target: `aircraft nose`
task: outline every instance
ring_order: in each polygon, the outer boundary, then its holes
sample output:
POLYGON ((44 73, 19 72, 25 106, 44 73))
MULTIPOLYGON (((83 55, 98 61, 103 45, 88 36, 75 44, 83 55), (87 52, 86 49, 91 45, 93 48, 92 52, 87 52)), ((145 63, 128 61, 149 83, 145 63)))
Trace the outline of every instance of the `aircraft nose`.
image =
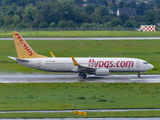
POLYGON ((153 69, 155 67, 153 65, 149 64, 149 69, 153 69))

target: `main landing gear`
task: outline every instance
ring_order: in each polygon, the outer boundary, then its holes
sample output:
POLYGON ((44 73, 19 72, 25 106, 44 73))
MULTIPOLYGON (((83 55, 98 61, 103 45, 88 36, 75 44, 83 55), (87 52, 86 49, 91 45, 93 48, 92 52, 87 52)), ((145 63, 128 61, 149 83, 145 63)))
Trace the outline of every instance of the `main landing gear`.
POLYGON ((82 72, 80 72, 79 75, 79 77, 86 78, 87 77, 86 73, 82 72))
POLYGON ((138 72, 137 77, 140 78, 141 76, 140 72, 138 72))

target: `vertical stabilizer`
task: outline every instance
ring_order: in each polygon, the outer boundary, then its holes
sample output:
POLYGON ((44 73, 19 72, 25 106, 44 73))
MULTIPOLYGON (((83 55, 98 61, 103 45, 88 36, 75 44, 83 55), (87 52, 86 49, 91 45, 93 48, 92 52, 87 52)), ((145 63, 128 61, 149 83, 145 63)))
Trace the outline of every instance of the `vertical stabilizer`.
POLYGON ((42 58, 47 57, 39 54, 38 54, 35 52, 34 51, 29 45, 18 32, 12 32, 12 33, 14 40, 15 45, 18 57, 19 58, 23 59, 24 58, 42 58))

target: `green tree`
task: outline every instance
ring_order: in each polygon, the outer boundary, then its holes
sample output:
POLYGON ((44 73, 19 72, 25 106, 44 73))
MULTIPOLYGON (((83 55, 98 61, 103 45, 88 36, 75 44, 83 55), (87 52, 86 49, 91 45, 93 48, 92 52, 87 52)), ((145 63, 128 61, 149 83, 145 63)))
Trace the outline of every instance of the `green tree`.
POLYGON ((6 17, 5 15, 3 19, 4 25, 8 26, 8 25, 12 24, 12 18, 8 15, 6 15, 6 17))
POLYGON ((113 17, 109 15, 107 16, 103 16, 102 19, 102 23, 106 23, 112 20, 113 18, 113 17))
POLYGON ((146 20, 145 16, 139 16, 139 14, 136 18, 135 22, 140 23, 142 23, 146 21, 146 20))
POLYGON ((114 17, 111 21, 113 26, 122 25, 122 21, 120 19, 116 17, 114 17))
POLYGON ((9 6, 1 6, 1 12, 3 17, 6 15, 8 15, 9 6))
POLYGON ((1 13, 0 16, 0 26, 3 26, 3 17, 1 13))
POLYGON ((92 12, 96 9, 95 8, 94 6, 89 4, 89 6, 88 4, 85 8, 85 12, 90 15, 92 13, 94 13, 92 12))
POLYGON ((104 0, 102 4, 102 5, 106 5, 104 6, 108 7, 108 1, 106 0, 104 0))
POLYGON ((107 6, 107 0, 97 0, 97 6, 102 5, 103 5, 103 3, 106 3, 107 6), (104 2, 104 1, 105 1, 106 2, 104 2))
POLYGON ((144 0, 133 0, 129 3, 126 3, 126 0, 1 0, 0 5, 1 9, 0 10, 0 26, 5 25, 3 26, 8 26, 12 27, 16 26, 25 27, 49 27, 59 24, 57 23, 61 24, 62 26, 69 27, 80 26, 84 23, 89 23, 90 26, 98 25, 103 24, 108 24, 112 23, 112 26, 117 26, 121 25, 128 26, 130 25, 128 24, 133 22, 134 27, 136 24, 136 26, 140 24, 155 24, 156 22, 160 22, 160 14, 159 10, 160 6, 160 0, 155 0, 148 4, 145 3, 144 0), (130 22, 129 16, 125 15, 118 17, 120 18, 115 18, 115 14, 114 14, 110 14, 108 10, 112 10, 116 14, 117 8, 123 8, 125 7, 136 8, 138 16, 136 18, 134 23, 134 21, 130 22), (86 7, 81 6, 84 2, 88 4, 87 5, 86 7), (66 25, 62 25, 63 21, 63 20, 68 24, 66 25), (140 4, 136 4, 137 1, 140 4))
POLYGON ((8 7, 7 14, 11 16, 13 16, 14 15, 16 10, 18 6, 16 3, 13 3, 9 6, 8 7))
POLYGON ((159 8, 156 12, 156 16, 157 18, 156 17, 158 24, 160 21, 160 10, 159 8))
POLYGON ((47 22, 49 25, 51 22, 55 22, 57 24, 60 20, 64 20, 66 21, 70 20, 74 20, 75 16, 77 13, 74 5, 73 2, 69 1, 59 1, 55 0, 49 1, 51 0, 47 0, 44 2, 42 1, 38 2, 37 9, 38 11, 36 15, 35 20, 38 24, 41 21, 47 22))
POLYGON ((157 4, 160 4, 160 0, 156 0, 157 4))
POLYGON ((74 0, 74 3, 78 5, 82 5, 83 4, 83 0, 74 0))
MULTIPOLYGON (((88 15, 84 12, 80 12, 82 11, 78 10, 76 15, 75 16, 74 20, 73 21, 78 24, 81 25, 81 23, 92 22, 92 20, 90 19, 92 19, 91 16, 92 15, 88 15)), ((93 14, 93 13, 92 12, 92 14, 93 14)))
POLYGON ((130 20, 126 20, 124 24, 124 27, 134 27, 133 21, 130 20))
POLYGON ((100 6, 99 9, 100 7, 99 12, 102 17, 103 16, 109 15, 109 12, 106 6, 100 6))
POLYGON ((118 4, 118 8, 125 8, 127 4, 126 5, 126 1, 122 1, 118 4))
POLYGON ((89 23, 83 23, 81 26, 81 27, 86 28, 90 28, 91 26, 91 24, 89 23))
POLYGON ((150 10, 146 15, 145 19, 146 17, 146 23, 150 25, 152 24, 153 26, 156 22, 156 15, 154 10, 150 10))
POLYGON ((108 22, 103 25, 106 27, 112 27, 113 26, 112 22, 108 22))
POLYGON ((75 21, 69 20, 67 23, 67 27, 76 27, 75 23, 73 22, 75 21))
POLYGON ((97 0, 87 0, 87 3, 90 4, 97 4, 97 0))
POLYGON ((110 5, 109 5, 111 9, 115 12, 117 11, 117 7, 116 2, 115 0, 111 0, 111 1, 110 5))
MULTIPOLYGON (((56 12, 58 10, 56 9, 55 8, 54 3, 53 5, 54 1, 56 6, 57 5, 57 8, 59 8, 59 4, 58 6, 57 3, 57 1, 55 0, 52 1, 48 0, 44 1, 46 2, 41 1, 37 2, 37 4, 36 8, 38 12, 36 12, 34 19, 35 22, 39 24, 41 22, 47 22, 49 25, 52 21, 53 23, 53 17, 56 17, 52 14, 54 14, 54 12, 52 13, 51 9, 52 6, 53 8, 52 9, 55 9, 56 12), (53 15, 52 17, 51 15, 52 15, 53 15), (50 19, 50 15, 51 17, 50 19)), ((57 15, 58 17, 58 14, 57 15)))
POLYGON ((17 1, 15 0, 1 0, 1 2, 4 7, 4 5, 8 6, 6 5, 11 5, 12 3, 12 1, 15 2, 17 1))
POLYGON ((129 20, 129 15, 128 14, 124 14, 120 16, 119 17, 123 24, 124 24, 126 20, 129 20))
POLYGON ((47 28, 48 27, 48 23, 47 22, 43 22, 43 21, 39 23, 38 26, 38 27, 43 28, 47 28))
POLYGON ((101 23, 102 21, 100 13, 100 8, 98 6, 90 16, 93 23, 101 23))
POLYGON ((76 13, 74 4, 73 3, 73 2, 68 1, 64 1, 62 4, 63 8, 62 6, 61 12, 62 14, 61 15, 61 19, 63 19, 67 21, 69 20, 73 20, 75 16, 76 13))
POLYGON ((13 23, 17 25, 19 22, 20 24, 21 19, 19 18, 21 17, 15 14, 12 18, 13 22, 13 23))
POLYGON ((137 6, 136 1, 131 1, 128 5, 129 8, 137 8, 137 6))
POLYGON ((60 20, 57 25, 57 27, 63 28, 67 26, 67 22, 64 20, 60 20))
POLYGON ((56 23, 55 22, 51 22, 49 27, 50 27, 53 28, 51 27, 56 27, 56 23))
POLYGON ((21 19, 22 19, 24 12, 24 8, 21 6, 17 6, 15 12, 14 10, 14 14, 18 15, 18 17, 19 15, 21 19))
POLYGON ((36 13, 37 12, 35 7, 31 4, 29 4, 25 7, 24 12, 24 16, 23 17, 25 22, 32 23, 34 21, 34 17, 36 13))
POLYGON ((137 7, 137 14, 142 16, 145 15, 146 9, 146 4, 143 2, 144 3, 140 3, 137 7))
POLYGON ((16 5, 21 6, 25 7, 26 5, 32 3, 30 4, 34 4, 38 1, 41 1, 39 0, 1 0, 3 6, 4 5, 9 5, 9 6, 13 3, 18 4, 16 5))

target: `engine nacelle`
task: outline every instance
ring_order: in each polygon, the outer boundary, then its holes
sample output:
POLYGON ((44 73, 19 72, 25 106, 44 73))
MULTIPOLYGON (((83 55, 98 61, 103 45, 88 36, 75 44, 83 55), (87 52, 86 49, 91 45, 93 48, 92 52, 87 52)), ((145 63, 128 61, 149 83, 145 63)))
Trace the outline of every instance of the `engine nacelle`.
POLYGON ((95 70, 95 75, 98 76, 105 76, 109 75, 109 69, 103 68, 99 68, 95 70))

